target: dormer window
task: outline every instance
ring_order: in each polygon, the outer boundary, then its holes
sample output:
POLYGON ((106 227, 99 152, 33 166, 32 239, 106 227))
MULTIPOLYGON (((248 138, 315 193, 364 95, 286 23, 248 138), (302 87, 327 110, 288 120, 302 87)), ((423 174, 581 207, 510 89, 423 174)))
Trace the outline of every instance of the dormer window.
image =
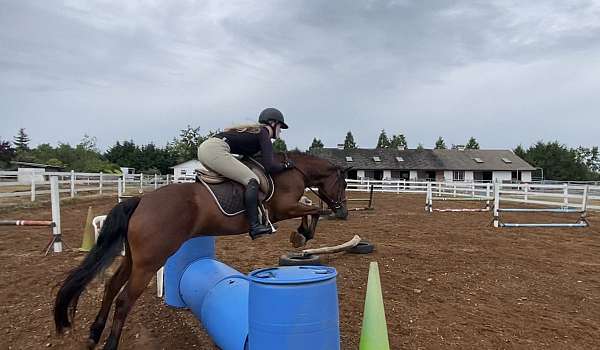
POLYGON ((345 158, 347 162, 353 162, 353 158, 350 156, 346 156, 345 158))
POLYGON ((373 159, 375 162, 380 162, 381 160, 381 158, 377 156, 374 156, 373 159))
POLYGON ((484 161, 480 158, 476 157, 472 159, 477 163, 484 163, 484 161))
POLYGON ((508 164, 512 163, 512 161, 510 159, 506 158, 501 158, 503 162, 507 163, 508 164))
POLYGON ((396 157, 395 157, 398 162, 404 162, 404 161, 403 157, 398 156, 396 157))

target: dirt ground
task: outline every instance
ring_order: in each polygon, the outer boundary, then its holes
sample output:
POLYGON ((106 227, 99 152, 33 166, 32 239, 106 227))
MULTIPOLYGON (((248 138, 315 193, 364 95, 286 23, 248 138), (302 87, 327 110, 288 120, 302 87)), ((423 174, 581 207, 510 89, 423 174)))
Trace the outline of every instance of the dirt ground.
MULTIPOLYGON (((311 247, 340 244, 356 234, 375 243, 376 251, 369 255, 336 254, 327 258, 327 263, 338 270, 342 349, 358 349, 369 261, 379 262, 391 349, 597 349, 600 342, 600 218, 597 214, 590 217, 591 227, 574 229, 520 228, 491 228, 491 213, 424 213, 424 195, 375 194, 375 196, 375 211, 354 212, 348 221, 322 221, 311 247)), ((81 260, 84 254, 75 250, 43 257, 41 253, 49 237, 47 228, 0 227, 0 282, 0 349, 81 349, 88 334, 88 328, 99 307, 102 289, 100 279, 93 282, 80 300, 75 328, 64 337, 57 337, 54 333, 51 311, 55 285, 62 280, 64 274, 81 260)), ((190 312, 167 308, 156 296, 153 281, 128 318, 121 344, 123 349, 216 349, 190 312)), ((280 224, 280 232, 262 243, 252 243, 247 236, 218 238, 218 258, 245 273, 258 268, 276 265, 279 256, 289 250, 289 233, 299 222, 291 220, 280 224)), ((62 202, 63 239, 72 247, 79 247, 88 206, 92 206, 95 215, 105 214, 114 204, 116 199, 107 197, 62 202)), ((0 219, 50 219, 49 206, 1 210, 0 219)), ((507 218, 524 222, 560 220, 556 215, 526 214, 507 218)), ((435 203, 436 207, 461 205, 461 203, 435 203)), ((477 207, 478 203, 468 203, 466 207, 477 207)))

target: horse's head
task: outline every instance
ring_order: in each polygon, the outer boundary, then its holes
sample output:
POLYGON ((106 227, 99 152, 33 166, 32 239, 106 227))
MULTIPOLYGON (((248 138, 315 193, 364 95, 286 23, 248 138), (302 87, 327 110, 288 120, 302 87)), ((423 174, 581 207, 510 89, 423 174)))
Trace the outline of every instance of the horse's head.
POLYGON ((336 218, 346 219, 348 215, 346 193, 347 184, 345 180, 348 168, 342 168, 324 159, 309 155, 302 154, 302 157, 293 157, 297 168, 303 175, 305 179, 305 186, 310 188, 317 187, 317 195, 335 214, 336 218))

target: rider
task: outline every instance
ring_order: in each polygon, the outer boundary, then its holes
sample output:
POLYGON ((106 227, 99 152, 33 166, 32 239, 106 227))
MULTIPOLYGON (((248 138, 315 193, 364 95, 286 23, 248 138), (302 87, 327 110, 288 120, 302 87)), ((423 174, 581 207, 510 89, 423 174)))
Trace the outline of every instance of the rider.
POLYGON ((274 161, 271 139, 279 138, 281 129, 287 129, 289 125, 285 123, 283 114, 275 108, 268 108, 259 113, 258 124, 240 125, 228 128, 203 142, 198 149, 198 158, 202 164, 214 171, 245 186, 244 202, 246 213, 250 226, 249 234, 253 240, 263 235, 272 233, 271 228, 258 222, 258 202, 259 178, 246 166, 231 154, 251 156, 261 151, 261 162, 267 173, 275 174, 293 167, 293 163, 289 160, 281 164, 274 161))

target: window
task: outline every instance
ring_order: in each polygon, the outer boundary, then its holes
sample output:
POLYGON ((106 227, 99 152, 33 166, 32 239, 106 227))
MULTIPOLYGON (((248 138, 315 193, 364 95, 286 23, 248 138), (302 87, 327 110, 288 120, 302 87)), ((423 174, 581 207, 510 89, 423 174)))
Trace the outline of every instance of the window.
POLYGON ((507 163, 508 164, 512 163, 512 161, 510 159, 506 158, 502 157, 504 158, 501 158, 503 162, 507 163))
POLYGON ((181 169, 180 172, 181 175, 186 175, 186 169, 181 169))
POLYGON ((465 177, 465 171, 453 171, 453 181, 464 181, 465 177))
POLYGON ((484 163, 484 161, 480 158, 476 157, 472 159, 477 163, 484 163))
POLYGON ((374 156, 373 159, 375 162, 380 162, 381 161, 380 157, 376 156, 374 156))
POLYGON ((353 162, 353 158, 350 156, 346 156, 345 158, 347 162, 353 162))
POLYGON ((410 173, 409 171, 397 170, 391 170, 391 178, 396 180, 397 179, 403 179, 408 180, 410 177, 410 173))
POLYGON ((398 162, 403 162, 404 161, 403 157, 397 156, 396 159, 398 162))
POLYGON ((364 173, 364 177, 368 179, 374 179, 375 177, 375 171, 373 170, 365 170, 364 173))

